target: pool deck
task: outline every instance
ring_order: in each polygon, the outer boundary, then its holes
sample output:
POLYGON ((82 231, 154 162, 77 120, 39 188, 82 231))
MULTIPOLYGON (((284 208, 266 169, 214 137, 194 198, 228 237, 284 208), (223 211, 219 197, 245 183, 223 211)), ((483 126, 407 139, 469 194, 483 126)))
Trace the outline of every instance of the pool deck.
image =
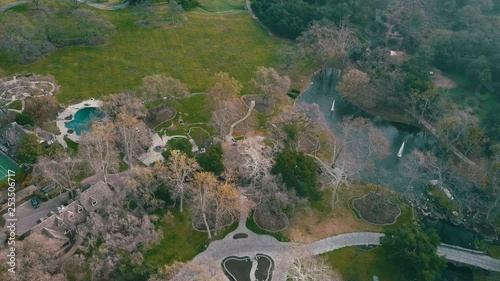
POLYGON ((69 106, 62 112, 58 116, 56 120, 56 124, 62 134, 56 136, 57 141, 65 148, 67 148, 67 145, 64 139, 65 136, 74 141, 78 142, 80 138, 75 132, 70 134, 66 132, 69 130, 65 126, 66 123, 72 121, 77 111, 83 108, 94 107, 102 107, 102 101, 91 98, 91 99, 80 102, 80 103, 69 106), (64 119, 70 116, 73 116, 73 118, 68 120, 64 119))

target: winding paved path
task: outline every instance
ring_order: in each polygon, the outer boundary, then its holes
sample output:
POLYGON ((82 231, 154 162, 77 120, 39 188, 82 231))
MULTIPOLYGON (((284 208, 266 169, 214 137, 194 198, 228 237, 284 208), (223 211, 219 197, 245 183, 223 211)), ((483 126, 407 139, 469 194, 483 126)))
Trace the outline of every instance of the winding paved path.
POLYGON ((255 106, 255 101, 251 101, 251 103, 246 115, 231 125, 229 133, 225 136, 226 141, 232 142, 233 140, 233 135, 232 137, 233 131, 235 126, 242 122, 249 117, 252 111, 255 106))
MULTIPOLYGON (((223 239, 211 242, 207 249, 195 257, 190 263, 200 265, 204 265, 213 269, 214 264, 220 265, 223 259, 229 256, 235 256, 242 257, 247 256, 253 258, 257 254, 264 254, 272 257, 275 263, 275 267, 272 275, 274 280, 286 280, 286 274, 292 261, 292 257, 297 255, 304 256, 311 256, 318 255, 342 248, 351 246, 368 245, 379 245, 383 233, 369 232, 359 232, 340 234, 311 243, 306 244, 278 242, 274 237, 266 235, 258 235, 246 228, 246 220, 248 216, 251 205, 245 196, 241 194, 240 199, 240 221, 237 229, 226 236, 223 239), (244 233, 248 235, 248 238, 233 239, 233 235, 238 233, 244 233)), ((441 244, 438 248, 438 254, 451 261, 476 266, 487 270, 500 272, 500 260, 495 259, 479 252, 445 244, 441 244)), ((183 276, 183 271, 172 280, 184 281, 181 276, 183 276)), ((223 269, 220 267, 216 269, 220 275, 223 269)))

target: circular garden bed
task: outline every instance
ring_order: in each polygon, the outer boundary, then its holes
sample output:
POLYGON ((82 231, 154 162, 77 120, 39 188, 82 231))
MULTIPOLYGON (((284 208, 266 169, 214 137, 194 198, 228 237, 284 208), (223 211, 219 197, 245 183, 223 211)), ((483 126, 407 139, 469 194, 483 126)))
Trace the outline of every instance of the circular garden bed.
POLYGON ((254 109, 258 112, 262 114, 268 115, 274 112, 275 103, 272 97, 266 98, 266 96, 262 95, 246 95, 242 97, 244 102, 248 106, 250 105, 251 101, 255 101, 255 105, 254 109))
POLYGON ((383 194, 371 192, 362 197, 357 198, 352 201, 352 205, 355 210, 361 218, 370 223, 378 225, 383 225, 394 224, 401 213, 401 211, 397 205, 391 202, 388 196, 383 194))
POLYGON ((278 232, 282 231, 287 227, 289 223, 288 218, 284 212, 276 206, 269 204, 259 204, 255 209, 253 215, 253 219, 257 226, 262 229, 269 232, 278 232))
MULTIPOLYGON (((192 225, 195 230, 202 232, 207 232, 206 227, 202 216, 200 212, 197 212, 194 216, 192 221, 192 225)), ((207 222, 211 232, 215 230, 215 216, 212 214, 207 214, 207 222)), ((234 217, 230 215, 226 215, 228 216, 223 217, 220 227, 224 227, 230 225, 234 222, 234 217)))
POLYGON ((161 105, 156 107, 151 108, 147 111, 147 115, 145 121, 147 125, 151 128, 155 128, 156 127, 162 123, 171 119, 175 117, 176 113, 176 111, 172 108, 165 105, 161 105))

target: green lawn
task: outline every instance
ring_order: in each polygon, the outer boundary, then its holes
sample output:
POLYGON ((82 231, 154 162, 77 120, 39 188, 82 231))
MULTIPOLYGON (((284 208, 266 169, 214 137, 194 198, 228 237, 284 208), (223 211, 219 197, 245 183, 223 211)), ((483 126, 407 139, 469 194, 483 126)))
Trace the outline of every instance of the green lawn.
POLYGON ((21 100, 17 100, 13 102, 8 105, 8 107, 9 109, 20 110, 22 109, 22 102, 21 100))
POLYGON ((32 64, 20 65, 5 57, 0 57, 0 63, 7 74, 20 73, 39 73, 45 75, 52 74, 61 86, 61 93, 57 96, 60 102, 67 103, 92 97, 97 97, 129 89, 134 90, 140 88, 142 77, 155 74, 165 74, 179 79, 188 86, 191 91, 198 92, 205 90, 210 84, 210 78, 215 72, 226 71, 244 84, 244 92, 253 92, 249 82, 258 66, 273 66, 277 64, 276 51, 282 43, 270 36, 245 12, 220 15, 194 11, 186 13, 188 19, 178 28, 152 27, 141 27, 136 24, 138 18, 133 8, 124 10, 116 11, 96 11, 107 18, 116 26, 111 41, 106 45, 94 47, 90 46, 73 46, 60 49, 32 64))
POLYGON ((384 251, 382 247, 378 247, 375 249, 368 251, 360 249, 356 247, 348 247, 330 252, 322 255, 333 268, 341 274, 344 280, 361 281, 372 280, 373 275, 377 275, 379 280, 390 281, 397 281, 404 280, 398 271, 397 267, 386 260, 384 256, 384 251))
POLYGON ((205 10, 215 12, 233 10, 244 10, 245 8, 245 0, 198 0, 199 6, 205 10))
MULTIPOLYGON (((163 231, 163 237, 161 241, 150 248, 145 255, 145 261, 147 261, 158 267, 163 267, 163 265, 172 263, 174 261, 188 261, 194 258, 199 253, 203 251, 209 243, 206 233, 195 231, 191 224, 191 214, 186 210, 181 214, 177 209, 171 212, 174 216, 174 220, 170 224, 162 220, 157 227, 163 231)), ((214 239, 221 239, 230 232, 235 230, 238 224, 236 223, 220 231, 220 234, 214 239)))

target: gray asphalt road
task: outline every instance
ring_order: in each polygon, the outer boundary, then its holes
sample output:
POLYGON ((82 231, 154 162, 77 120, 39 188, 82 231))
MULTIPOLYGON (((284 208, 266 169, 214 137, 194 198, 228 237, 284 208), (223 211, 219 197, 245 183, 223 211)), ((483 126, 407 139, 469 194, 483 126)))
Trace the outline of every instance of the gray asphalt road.
MULTIPOLYGON (((40 206, 36 209, 32 207, 30 200, 18 206, 16 206, 15 219, 17 219, 16 226, 16 235, 21 235, 29 230, 33 227, 37 225, 37 221, 41 218, 47 218, 47 214, 53 211, 57 211, 57 207, 68 201, 69 197, 68 193, 64 193, 46 202, 41 202, 40 206)), ((7 220, 11 218, 7 212, 3 217, 7 220)), ((6 228, 5 226, 2 230, 2 232, 5 232, 6 228)))

